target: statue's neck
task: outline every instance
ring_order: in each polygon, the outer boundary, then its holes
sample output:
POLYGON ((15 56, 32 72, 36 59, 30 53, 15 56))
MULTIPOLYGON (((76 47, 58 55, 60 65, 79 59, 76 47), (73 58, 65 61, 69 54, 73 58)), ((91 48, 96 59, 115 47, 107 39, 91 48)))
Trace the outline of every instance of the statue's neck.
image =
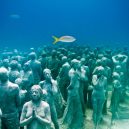
POLYGON ((33 101, 35 100, 32 100, 32 102, 34 107, 39 107, 41 100, 40 99, 38 100, 33 101))

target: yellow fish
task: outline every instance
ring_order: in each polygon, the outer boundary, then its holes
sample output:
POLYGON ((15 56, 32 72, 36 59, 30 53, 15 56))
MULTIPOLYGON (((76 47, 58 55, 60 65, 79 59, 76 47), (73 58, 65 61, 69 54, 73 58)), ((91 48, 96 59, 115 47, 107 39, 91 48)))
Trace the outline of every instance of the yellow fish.
POLYGON ((57 36, 51 36, 55 39, 54 40, 53 44, 56 44, 58 42, 74 42, 76 39, 72 36, 62 36, 59 38, 55 37, 57 36))

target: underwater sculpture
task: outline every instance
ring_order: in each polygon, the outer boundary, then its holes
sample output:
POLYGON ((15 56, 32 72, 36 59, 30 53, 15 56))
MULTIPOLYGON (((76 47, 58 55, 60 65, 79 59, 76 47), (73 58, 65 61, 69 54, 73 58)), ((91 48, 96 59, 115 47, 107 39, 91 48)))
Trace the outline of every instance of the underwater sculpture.
POLYGON ((42 100, 42 92, 43 94, 41 87, 38 85, 34 85, 33 87, 32 85, 31 92, 31 101, 28 102, 24 104, 20 120, 20 125, 23 126, 27 126, 27 129, 52 129, 52 125, 50 112, 50 108, 48 104, 49 103, 47 103, 43 101, 42 100))
POLYGON ((100 65, 97 69, 97 73, 93 75, 92 79, 93 87, 94 87, 93 90, 92 96, 93 112, 93 120, 95 127, 96 129, 98 125, 99 125, 102 118, 102 115, 103 105, 105 101, 105 94, 107 86, 107 79, 104 75, 104 68, 101 66, 100 65))
POLYGON ((39 84, 43 90, 43 92, 44 90, 46 94, 44 96, 45 101, 50 105, 51 118, 53 123, 54 123, 55 129, 59 129, 58 119, 57 118, 57 114, 56 107, 54 99, 55 98, 54 95, 57 91, 56 83, 57 82, 53 80, 51 75, 51 71, 48 69, 44 69, 44 72, 43 70, 45 80, 40 82, 39 84))
POLYGON ((0 108, 2 112, 1 120, 2 126, 1 124, 2 128, 3 129, 19 129, 19 116, 18 109, 20 105, 20 102, 19 89, 18 85, 10 82, 9 80, 9 76, 8 71, 6 68, 2 68, 1 66, 0 71, 0 94, 1 92, 0 97, 0 108))

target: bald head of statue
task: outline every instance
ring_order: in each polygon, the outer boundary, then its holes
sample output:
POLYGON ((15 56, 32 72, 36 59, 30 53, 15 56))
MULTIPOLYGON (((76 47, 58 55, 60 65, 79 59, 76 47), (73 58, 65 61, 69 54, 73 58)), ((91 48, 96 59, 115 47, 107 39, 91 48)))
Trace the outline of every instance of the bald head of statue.
POLYGON ((3 67, 1 67, 0 70, 0 82, 3 83, 7 82, 9 77, 9 74, 7 69, 3 67))

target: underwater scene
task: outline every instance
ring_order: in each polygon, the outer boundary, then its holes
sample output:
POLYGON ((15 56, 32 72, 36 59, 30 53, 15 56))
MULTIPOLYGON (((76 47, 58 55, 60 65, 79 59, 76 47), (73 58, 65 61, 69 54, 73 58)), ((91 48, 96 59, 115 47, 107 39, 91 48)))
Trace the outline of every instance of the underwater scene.
POLYGON ((0 129, 129 129, 129 0, 45 0, 1 0, 0 3, 0 129))

